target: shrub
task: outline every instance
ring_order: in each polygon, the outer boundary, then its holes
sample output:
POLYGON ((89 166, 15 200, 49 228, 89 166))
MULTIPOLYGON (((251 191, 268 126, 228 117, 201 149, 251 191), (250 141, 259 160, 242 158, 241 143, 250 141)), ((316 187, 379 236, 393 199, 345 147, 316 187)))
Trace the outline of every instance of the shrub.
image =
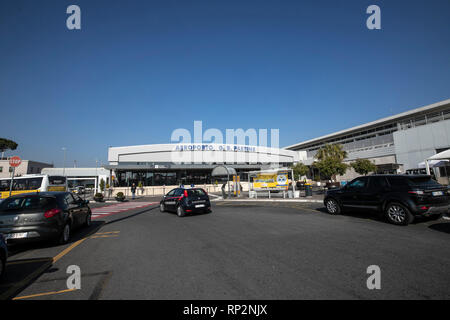
POLYGON ((96 193, 94 196, 94 200, 98 202, 103 201, 103 194, 99 193, 96 193))

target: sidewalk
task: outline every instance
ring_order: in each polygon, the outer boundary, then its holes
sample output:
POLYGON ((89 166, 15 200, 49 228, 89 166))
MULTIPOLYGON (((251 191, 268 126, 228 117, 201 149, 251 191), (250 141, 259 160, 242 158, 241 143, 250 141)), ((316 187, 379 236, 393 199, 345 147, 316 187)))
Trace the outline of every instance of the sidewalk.
POLYGON ((289 198, 275 197, 267 198, 269 197, 250 198, 246 195, 241 195, 241 197, 232 197, 227 199, 223 199, 222 196, 216 196, 212 197, 211 201, 218 201, 241 202, 295 202, 300 202, 319 203, 323 203, 323 195, 314 195, 310 197, 305 197, 303 196, 299 198, 289 198))

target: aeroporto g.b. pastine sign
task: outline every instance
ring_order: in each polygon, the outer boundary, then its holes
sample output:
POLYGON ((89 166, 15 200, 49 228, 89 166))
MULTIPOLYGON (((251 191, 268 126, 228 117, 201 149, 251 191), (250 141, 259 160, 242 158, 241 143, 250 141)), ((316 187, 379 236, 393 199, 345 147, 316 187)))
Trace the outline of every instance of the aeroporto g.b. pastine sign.
MULTIPOLYGON (((171 142, 176 144, 174 150, 172 159, 173 163, 184 162, 242 162, 250 163, 265 162, 259 157, 264 156, 260 153, 263 149, 267 150, 269 146, 268 129, 258 129, 250 128, 246 130, 242 129, 226 129, 225 134, 220 130, 216 128, 210 128, 204 131, 202 121, 194 121, 194 129, 192 134, 188 129, 180 128, 174 130, 171 135, 171 142)), ((279 150, 279 129, 270 129, 270 149, 272 149, 270 162, 279 163, 276 153, 272 150, 279 150)), ((266 151, 264 157, 267 158, 267 153, 266 151)))
POLYGON ((249 152, 256 152, 256 146, 249 146, 227 145, 205 144, 179 144, 175 146, 175 151, 228 151, 249 152))

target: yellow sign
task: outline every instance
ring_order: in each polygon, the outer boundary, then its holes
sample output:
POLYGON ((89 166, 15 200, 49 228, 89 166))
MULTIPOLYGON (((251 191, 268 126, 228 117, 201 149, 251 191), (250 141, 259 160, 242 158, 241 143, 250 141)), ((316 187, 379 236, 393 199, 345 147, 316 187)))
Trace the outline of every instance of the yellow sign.
POLYGON ((233 176, 233 183, 234 195, 239 194, 240 194, 241 190, 239 189, 238 191, 238 187, 237 184, 240 184, 240 176, 233 176))
POLYGON ((48 191, 53 191, 51 192, 60 191, 66 191, 66 187, 64 186, 50 186, 46 189, 48 189, 48 191))
MULTIPOLYGON (((38 190, 23 190, 19 191, 12 191, 11 196, 12 196, 20 194, 29 193, 38 192, 38 190)), ((3 199, 8 198, 10 193, 9 191, 4 191, 6 192, 1 192, 1 199, 3 199)))
POLYGON ((253 181, 253 185, 254 189, 283 189, 287 190, 289 183, 288 176, 288 172, 283 171, 282 173, 281 171, 277 173, 263 173, 257 174, 253 181))

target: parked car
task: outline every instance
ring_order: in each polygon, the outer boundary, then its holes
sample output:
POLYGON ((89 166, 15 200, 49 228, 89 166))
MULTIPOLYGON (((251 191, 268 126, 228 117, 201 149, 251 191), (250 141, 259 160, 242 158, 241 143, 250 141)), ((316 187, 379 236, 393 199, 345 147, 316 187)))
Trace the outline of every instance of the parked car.
POLYGON ((210 202, 209 197, 206 191, 200 188, 193 188, 189 189, 183 188, 176 188, 167 193, 163 198, 160 203, 160 212, 171 211, 176 212, 179 217, 185 216, 186 214, 200 212, 207 213, 211 212, 211 206, 210 202))
POLYGON ((85 201, 78 196, 69 192, 43 192, 41 193, 27 193, 9 197, 0 204, 0 231, 9 243, 33 241, 48 239, 53 239, 62 244, 68 242, 73 229, 83 225, 88 227, 91 223, 91 210, 88 205, 89 201, 85 201))
POLYGON ((373 175, 356 178, 341 188, 328 190, 325 195, 324 202, 327 211, 331 214, 339 214, 344 210, 350 208, 355 208, 367 210, 375 210, 384 215, 390 223, 401 225, 406 225, 414 221, 415 217, 429 217, 437 219, 448 212, 449 200, 449 189, 439 184, 428 175, 373 175))
POLYGON ((5 238, 4 237, 0 232, 0 279, 2 278, 5 273, 6 267, 6 263, 8 255, 8 251, 5 238))
POLYGON ((85 187, 83 186, 78 186, 74 188, 74 193, 79 194, 84 194, 85 192, 85 187))

